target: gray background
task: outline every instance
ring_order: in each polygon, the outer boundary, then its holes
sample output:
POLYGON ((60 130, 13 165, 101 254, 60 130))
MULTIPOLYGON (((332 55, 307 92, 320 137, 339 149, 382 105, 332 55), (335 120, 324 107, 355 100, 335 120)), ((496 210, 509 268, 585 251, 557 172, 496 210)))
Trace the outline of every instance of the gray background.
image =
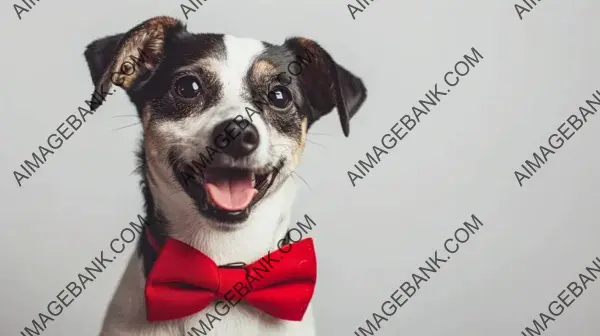
MULTIPOLYGON (((371 95, 352 121, 350 138, 344 138, 335 114, 323 119, 310 131, 331 136, 309 135, 309 143, 299 173, 311 187, 301 186, 292 219, 308 213, 319 226, 315 230, 320 275, 314 299, 319 335, 351 335, 402 282, 410 280, 410 275, 473 213, 483 221, 484 227, 378 331, 376 335, 518 335, 577 275, 600 253, 597 211, 600 182, 598 149, 600 122, 595 115, 520 189, 512 171, 520 166, 600 86, 600 49, 597 42, 599 1, 543 1, 520 21, 511 2, 498 0, 376 1, 353 21, 341 0, 316 1, 210 0, 187 20, 189 30, 197 32, 222 32, 280 43, 287 35, 309 36, 322 44, 338 62, 364 79, 371 95), (346 173, 436 82, 442 83, 442 75, 474 47, 485 57, 366 178, 352 188, 346 173)), ((18 335, 61 289, 69 282, 140 212, 142 203, 133 155, 141 127, 114 129, 137 122, 135 118, 114 116, 136 113, 123 92, 110 96, 107 103, 19 189, 11 173, 88 97, 93 87, 82 53, 88 43, 101 36, 123 32, 151 16, 166 14, 184 18, 177 2, 117 0, 91 1, 43 0, 19 21, 9 3, 4 1, 0 33, 3 41, 0 107, 3 118, 0 124, 2 225, 0 248, 2 310, 0 320, 3 335, 18 335)), ((107 303, 128 258, 121 256, 42 333, 49 336, 96 335, 107 303)), ((549 328, 543 335, 599 335, 600 284, 593 283, 549 328)))

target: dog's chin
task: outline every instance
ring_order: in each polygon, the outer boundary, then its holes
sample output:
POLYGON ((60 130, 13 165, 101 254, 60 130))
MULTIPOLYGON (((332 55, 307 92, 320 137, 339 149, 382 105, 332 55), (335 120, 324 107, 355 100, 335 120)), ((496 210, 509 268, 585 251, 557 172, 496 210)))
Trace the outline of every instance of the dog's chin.
POLYGON ((272 187, 275 180, 284 164, 282 159, 276 165, 261 169, 228 168, 220 167, 212 167, 204 169, 200 174, 191 170, 175 172, 177 176, 181 176, 179 182, 185 191, 193 200, 199 213, 213 222, 218 228, 231 229, 239 227, 247 220, 256 204, 261 201, 272 187))

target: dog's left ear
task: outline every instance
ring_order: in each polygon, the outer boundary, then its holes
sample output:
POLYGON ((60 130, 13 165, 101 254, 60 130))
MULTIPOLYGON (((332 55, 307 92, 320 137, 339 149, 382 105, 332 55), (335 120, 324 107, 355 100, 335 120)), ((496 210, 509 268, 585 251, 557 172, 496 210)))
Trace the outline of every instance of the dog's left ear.
POLYGON ((367 97, 367 91, 361 79, 357 77, 335 62, 328 52, 314 41, 299 37, 294 37, 286 40, 283 45, 294 52, 299 62, 294 63, 304 63, 300 69, 295 71, 300 72, 298 79, 307 97, 311 110, 308 122, 309 127, 322 116, 328 114, 335 107, 338 111, 342 128, 345 136, 349 136, 349 122, 359 109, 367 97))
POLYGON ((147 82, 164 58, 165 45, 170 37, 185 30, 184 24, 175 18, 164 16, 160 16, 146 20, 125 33, 113 35, 96 40, 89 44, 84 53, 95 88, 92 98, 92 111, 102 104, 102 99, 93 98, 99 94, 105 95, 114 84, 128 91, 147 82))

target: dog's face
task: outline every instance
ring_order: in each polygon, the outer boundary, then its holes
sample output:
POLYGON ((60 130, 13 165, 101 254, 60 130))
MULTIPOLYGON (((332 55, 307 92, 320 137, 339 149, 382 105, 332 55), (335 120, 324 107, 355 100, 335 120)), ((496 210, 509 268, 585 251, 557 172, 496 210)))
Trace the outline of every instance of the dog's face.
MULTIPOLYGON (((303 151, 308 128, 321 117, 337 107, 344 132, 348 136, 350 120, 365 100, 367 94, 362 81, 334 62, 330 55, 315 42, 304 38, 290 38, 280 45, 225 35, 188 33, 181 21, 167 17, 157 17, 146 21, 126 33, 102 38, 91 43, 85 53, 97 92, 108 92, 112 84, 122 87, 136 106, 143 126, 145 163, 150 169, 155 165, 169 168, 163 178, 190 197, 200 215, 224 225, 230 226, 244 221, 259 202, 273 194, 295 169, 303 151)), ((149 176, 150 181, 162 176, 149 176)))

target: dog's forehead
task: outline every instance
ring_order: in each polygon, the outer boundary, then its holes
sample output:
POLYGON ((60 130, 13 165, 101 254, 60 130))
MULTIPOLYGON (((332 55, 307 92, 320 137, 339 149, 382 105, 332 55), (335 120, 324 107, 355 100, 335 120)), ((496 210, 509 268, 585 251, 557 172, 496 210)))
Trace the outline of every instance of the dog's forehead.
POLYGON ((224 45, 225 57, 220 59, 213 63, 213 65, 221 80, 225 90, 224 94, 227 95, 227 93, 236 94, 243 90, 243 86, 247 83, 248 76, 251 76, 251 70, 259 58, 265 51, 267 47, 262 41, 248 38, 241 38, 229 35, 225 35, 223 41, 224 45), (231 91, 227 92, 229 88, 231 91))
POLYGON ((256 39, 233 36, 234 35, 195 34, 193 40, 188 40, 186 53, 187 62, 179 70, 202 68, 213 73, 219 78, 221 83, 237 92, 248 80, 276 74, 289 54, 284 47, 272 44, 256 39))

